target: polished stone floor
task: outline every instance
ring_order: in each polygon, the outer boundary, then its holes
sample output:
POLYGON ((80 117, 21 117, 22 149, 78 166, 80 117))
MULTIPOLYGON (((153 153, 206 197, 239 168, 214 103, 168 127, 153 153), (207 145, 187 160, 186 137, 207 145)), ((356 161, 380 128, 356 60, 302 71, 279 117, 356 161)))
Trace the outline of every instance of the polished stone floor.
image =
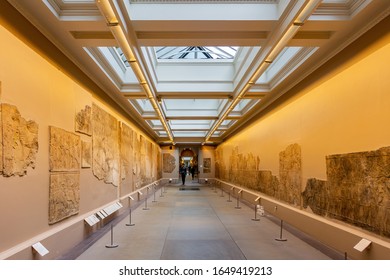
POLYGON ((232 197, 232 202, 228 202, 228 196, 225 192, 223 198, 221 191, 208 184, 200 184, 187 178, 185 190, 181 190, 182 184, 168 184, 163 188, 166 192, 159 190, 147 200, 147 204, 141 203, 136 209, 132 210, 131 219, 135 226, 126 226, 130 221, 130 215, 126 216, 116 223, 112 231, 107 231, 89 247, 74 258, 81 260, 122 260, 126 259, 151 260, 238 260, 246 259, 259 260, 322 260, 338 258, 328 252, 327 248, 295 230, 289 230, 288 224, 283 228, 282 235, 286 241, 276 241, 280 236, 280 222, 268 215, 260 217, 260 221, 254 221, 254 210, 244 204, 240 203, 241 209, 236 209, 237 202, 232 197), (115 248, 106 248, 111 244, 119 246, 115 248))

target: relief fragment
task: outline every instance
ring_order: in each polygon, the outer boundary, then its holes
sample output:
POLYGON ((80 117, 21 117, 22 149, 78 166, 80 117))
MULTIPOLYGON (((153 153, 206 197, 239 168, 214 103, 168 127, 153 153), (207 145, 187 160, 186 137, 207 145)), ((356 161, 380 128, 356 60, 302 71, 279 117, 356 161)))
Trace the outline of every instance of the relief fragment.
POLYGON ((131 175, 131 165, 133 158, 133 132, 131 128, 124 123, 122 123, 121 126, 120 148, 121 174, 122 180, 124 180, 131 175))
POLYGON ((81 167, 84 168, 91 168, 92 164, 92 143, 88 141, 81 141, 81 167))
POLYGON ((76 215, 79 211, 80 191, 79 180, 80 182, 80 177, 79 173, 51 173, 50 176, 49 201, 49 224, 53 224, 58 222, 73 215, 76 215))
POLYGON ((50 126, 50 140, 49 147, 50 151, 49 156, 50 172, 66 171, 79 171, 81 164, 81 143, 80 136, 57 127, 50 126))
POLYGON ((1 105, 2 139, 2 170, 3 176, 9 177, 12 176, 24 176, 27 172, 27 167, 35 168, 36 158, 38 150, 38 124, 35 122, 30 120, 28 121, 23 118, 19 112, 16 106, 2 103, 1 105))
POLYGON ((176 160, 174 156, 168 153, 163 153, 163 172, 166 173, 171 173, 175 170, 176 166, 176 160))
POLYGON ((203 161, 203 173, 208 174, 206 173, 211 173, 211 158, 204 158, 203 161))
POLYGON ((114 117, 93 103, 92 110, 92 131, 93 135, 92 140, 92 153, 93 157, 92 166, 93 173, 99 180, 103 180, 104 182, 115 186, 119 186, 120 177, 119 162, 119 127, 118 122, 115 117, 114 117))
POLYGON ((91 136, 92 134, 92 124, 91 122, 92 110, 91 106, 87 106, 76 114, 75 119, 75 131, 78 132, 91 136))

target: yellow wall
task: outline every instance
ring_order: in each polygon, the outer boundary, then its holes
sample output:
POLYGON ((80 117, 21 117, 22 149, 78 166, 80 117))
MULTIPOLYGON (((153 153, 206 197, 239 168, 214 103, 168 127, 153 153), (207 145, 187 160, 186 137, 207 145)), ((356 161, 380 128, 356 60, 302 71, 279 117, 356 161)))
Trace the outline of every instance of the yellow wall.
MULTIPOLYGON (((283 151, 289 144, 298 143, 302 148, 302 157, 303 185, 308 178, 326 179, 325 155, 374 150, 384 146, 390 146, 390 93, 389 65, 390 57, 390 34, 372 43, 369 47, 356 54, 353 60, 346 61, 333 70, 332 60, 321 70, 323 75, 313 83, 306 85, 296 96, 260 118, 250 126, 218 147, 224 151, 224 161, 227 163, 234 147, 238 147, 240 153, 246 154, 250 152, 260 157, 260 170, 271 170, 274 175, 279 175, 279 152, 283 151)), ((338 60, 344 54, 340 54, 338 60)))
MULTIPOLYGON (((27 175, 20 177, 3 177, 0 173, 0 222, 1 226, 0 235, 0 259, 9 257, 21 251, 35 243, 62 231, 68 232, 60 243, 54 238, 51 242, 51 246, 64 246, 72 246, 71 242, 80 242, 85 234, 83 215, 115 201, 126 194, 119 192, 119 188, 98 180, 92 173, 92 168, 80 170, 80 205, 79 214, 50 226, 48 224, 49 188, 49 126, 55 126, 71 132, 75 131, 75 115, 79 110, 80 104, 95 103, 121 121, 127 124, 138 133, 138 139, 142 133, 123 115, 95 95, 84 88, 16 37, 5 28, 0 25, 0 40, 1 44, 0 61, 1 103, 7 103, 17 107, 23 118, 35 121, 39 126, 38 138, 39 148, 37 156, 35 169, 28 168, 27 175), (75 222, 78 226, 74 227, 75 222)), ((51 254, 47 258, 52 258, 61 253, 59 248, 50 247, 51 254)), ((20 258, 31 258, 31 249, 27 249, 20 258)), ((80 134, 80 138, 91 141, 90 137, 80 134)), ((156 175, 156 170, 148 172, 156 175)), ((150 138, 144 135, 147 140, 153 142, 150 138)))

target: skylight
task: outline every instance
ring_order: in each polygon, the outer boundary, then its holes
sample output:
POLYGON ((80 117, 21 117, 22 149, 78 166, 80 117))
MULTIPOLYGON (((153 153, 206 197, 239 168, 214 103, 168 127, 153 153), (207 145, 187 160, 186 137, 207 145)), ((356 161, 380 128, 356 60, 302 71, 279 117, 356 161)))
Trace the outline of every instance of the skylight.
POLYGON ((157 59, 210 59, 214 60, 219 59, 228 59, 232 60, 234 59, 238 49, 238 47, 228 46, 221 46, 217 47, 207 46, 187 46, 183 47, 155 47, 155 51, 157 59))

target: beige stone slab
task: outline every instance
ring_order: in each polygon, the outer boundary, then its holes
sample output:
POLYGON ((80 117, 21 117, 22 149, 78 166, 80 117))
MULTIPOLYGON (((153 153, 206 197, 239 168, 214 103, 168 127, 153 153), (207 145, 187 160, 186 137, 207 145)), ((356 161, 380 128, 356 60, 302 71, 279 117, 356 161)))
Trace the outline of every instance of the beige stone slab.
POLYGON ((119 136, 119 127, 117 119, 107 112, 95 104, 92 104, 92 123, 93 133, 92 142, 93 158, 92 167, 93 173, 99 180, 103 180, 106 184, 111 184, 115 186, 119 186, 120 176, 119 136))
POLYGON ((38 124, 31 120, 27 120, 22 117, 17 107, 12 105, 3 103, 1 104, 2 138, 2 145, 3 149, 2 151, 3 167, 2 165, 3 176, 12 176, 16 175, 23 176, 27 173, 27 167, 35 168, 36 158, 38 150, 38 124))
POLYGON ((51 172, 68 171, 79 171, 81 166, 81 143, 80 136, 76 134, 54 126, 50 126, 50 139, 49 158, 50 170, 51 172))
POLYGON ((50 176, 49 199, 49 224, 53 224, 58 222, 73 215, 75 215, 79 212, 80 190, 80 177, 79 173, 51 173, 50 176))

